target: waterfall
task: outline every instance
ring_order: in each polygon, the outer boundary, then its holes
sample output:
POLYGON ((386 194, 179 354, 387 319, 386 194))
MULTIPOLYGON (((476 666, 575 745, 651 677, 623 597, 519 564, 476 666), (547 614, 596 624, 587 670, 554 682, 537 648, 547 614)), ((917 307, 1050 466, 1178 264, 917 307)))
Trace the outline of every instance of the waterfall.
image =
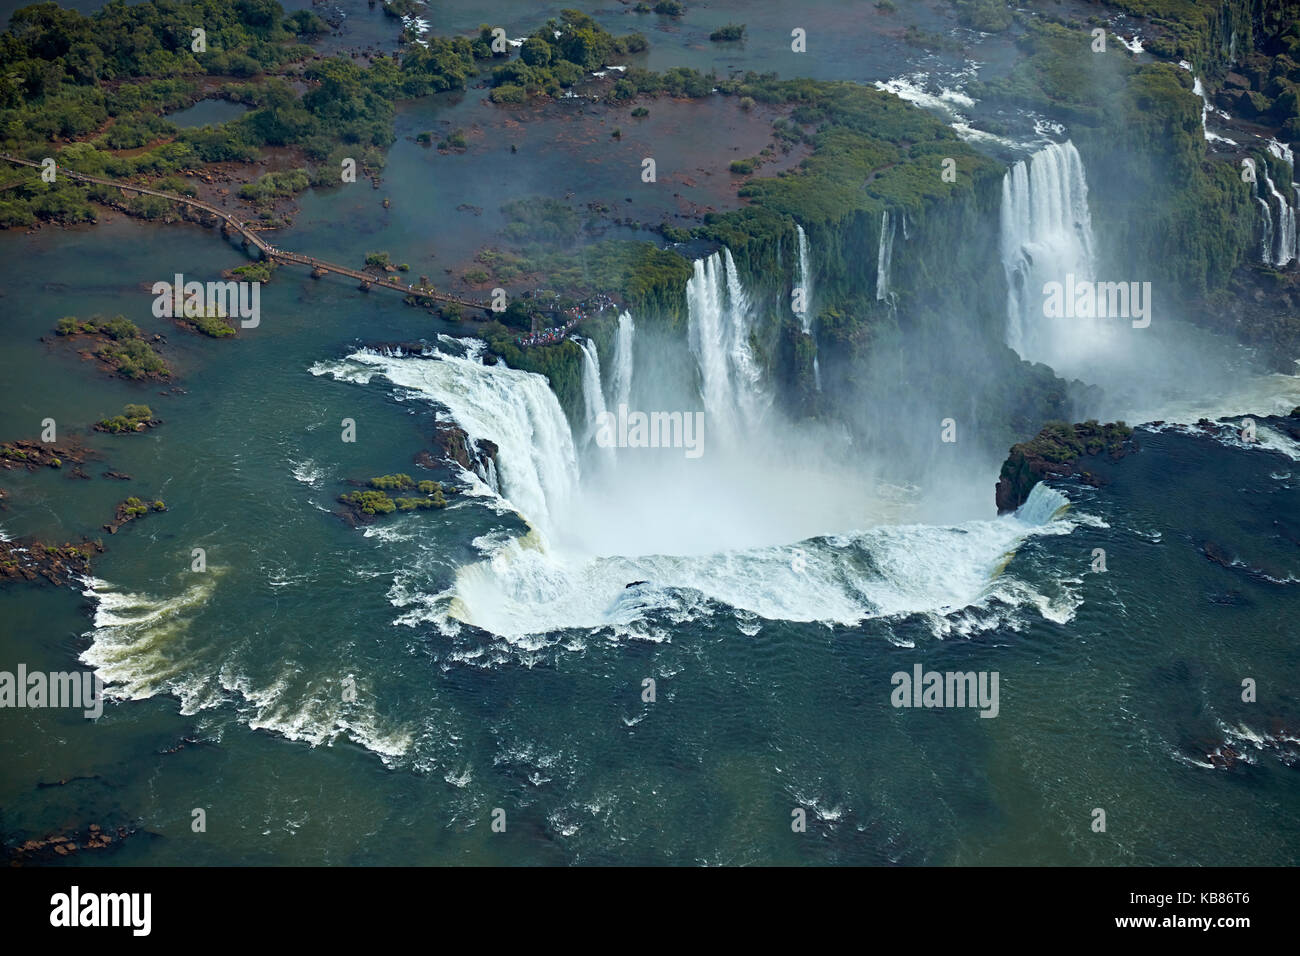
POLYGON ((466 432, 471 441, 490 440, 498 446, 496 479, 501 493, 535 528, 550 531, 553 516, 563 510, 576 493, 581 474, 569 423, 545 376, 509 368, 503 363, 487 366, 481 361, 482 343, 469 341, 464 358, 439 352, 423 358, 384 355, 369 351, 354 353, 343 363, 313 366, 313 374, 332 374, 339 379, 368 382, 373 375, 381 375, 398 388, 409 389, 445 407, 453 420, 466 432))
POLYGON ((1077 282, 1094 279, 1093 244, 1084 165, 1076 149, 1070 141, 1050 145, 1023 161, 1018 162, 1004 175, 1000 225, 1001 253, 1008 286, 1008 314, 1007 343, 1026 359, 1052 364, 1070 358, 1082 320, 1048 319, 1044 313, 1043 289, 1046 282, 1065 282, 1071 274, 1077 282))
POLYGON ((1204 91, 1203 85, 1199 77, 1194 77, 1193 93, 1200 98, 1202 102, 1201 117, 1201 123, 1204 138, 1209 142, 1210 136, 1207 125, 1207 118, 1209 107, 1204 91))
POLYGON ((1033 486, 1026 500, 1015 512, 1015 516, 1024 523, 1032 525, 1044 525, 1048 523, 1070 504, 1068 497, 1059 491, 1048 486, 1041 481, 1033 486))
POLYGON ((1216 113, 1224 119, 1229 119, 1228 113, 1210 106, 1202 82, 1195 74, 1192 64, 1185 60, 1181 60, 1177 65, 1193 74, 1193 93, 1202 101, 1201 116, 1201 124, 1204 139, 1208 142, 1217 142, 1232 146, 1238 146, 1236 141, 1214 133, 1208 130, 1207 120, 1211 112, 1216 113))
MULTIPOLYGON (((599 360, 599 356, 593 339, 578 342, 583 354, 582 387, 587 415, 581 443, 583 448, 589 447, 594 440, 597 430, 604 419, 607 411, 603 395, 599 360)), ((616 450, 612 446, 600 449, 602 460, 613 458, 616 450)))
POLYGON ((879 242, 876 294, 876 299, 881 302, 889 296, 889 285, 892 260, 892 253, 896 223, 886 209, 882 214, 880 244, 879 242))
POLYGON ((809 246, 805 232, 801 225, 796 224, 798 243, 799 267, 799 286, 803 294, 803 311, 800 315, 802 329, 805 334, 811 334, 812 308, 812 278, 810 264, 809 246))
POLYGON ((1274 138, 1270 138, 1267 147, 1268 151, 1277 158, 1283 160, 1293 170, 1292 174, 1294 177, 1294 160, 1292 151, 1289 145, 1281 143, 1274 138))
POLYGON ((736 442, 744 431, 756 426, 770 400, 761 387, 761 372, 749 348, 750 318, 749 303, 729 250, 724 248, 722 252, 694 261, 692 278, 687 283, 690 347, 697 363, 701 385, 701 395, 711 432, 726 442, 736 442))
POLYGON ((1264 224, 1261 241, 1261 261, 1267 264, 1271 263, 1274 239, 1272 214, 1268 202, 1258 194, 1261 190, 1257 166, 1253 158, 1246 158, 1241 161, 1249 168, 1255 187, 1255 198, 1262 208, 1264 224))
POLYGON ((614 362, 611 385, 612 403, 615 409, 621 404, 630 406, 630 401, 634 362, 633 346, 635 327, 629 312, 624 311, 619 317, 615 343, 614 362))
MULTIPOLYGON (((1296 208, 1276 186, 1271 178, 1267 161, 1259 166, 1256 179, 1261 195, 1257 197, 1264 207, 1266 214, 1266 230, 1263 252, 1263 261, 1267 264, 1284 266, 1297 257, 1297 235, 1296 208), (1277 204, 1276 218, 1272 214, 1268 199, 1277 204), (1263 194, 1267 191, 1267 199, 1263 194)), ((1286 162, 1291 154, 1289 149, 1271 141, 1269 151, 1286 162)), ((1252 168, 1256 165, 1250 160, 1252 168)))
POLYGON ((796 223, 799 258, 799 286, 803 294, 803 311, 800 316, 803 333, 809 336, 813 345, 813 361, 814 383, 817 391, 821 391, 821 381, 816 339, 812 335, 812 326, 813 308, 812 303, 813 279, 810 261, 810 250, 806 234, 802 226, 796 223))

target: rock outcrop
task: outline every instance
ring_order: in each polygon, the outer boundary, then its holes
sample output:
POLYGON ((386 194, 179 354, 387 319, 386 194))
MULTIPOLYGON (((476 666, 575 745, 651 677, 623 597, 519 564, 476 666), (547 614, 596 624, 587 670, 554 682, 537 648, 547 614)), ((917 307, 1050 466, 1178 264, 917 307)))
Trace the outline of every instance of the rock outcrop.
POLYGON ((445 459, 455 463, 479 476, 486 483, 493 484, 493 477, 496 473, 496 459, 499 446, 488 440, 472 441, 463 429, 451 422, 440 422, 435 425, 434 441, 441 450, 445 459))
POLYGON ((1046 477, 1073 477, 1095 486, 1102 483, 1100 478, 1080 465, 1080 459, 1103 456, 1115 461, 1137 449, 1132 439, 1133 430, 1122 422, 1102 424, 1092 420, 1083 423, 1049 422, 1033 440, 1014 445, 1002 467, 996 489, 996 500, 999 513, 1013 511, 1026 501, 1033 486, 1046 477))

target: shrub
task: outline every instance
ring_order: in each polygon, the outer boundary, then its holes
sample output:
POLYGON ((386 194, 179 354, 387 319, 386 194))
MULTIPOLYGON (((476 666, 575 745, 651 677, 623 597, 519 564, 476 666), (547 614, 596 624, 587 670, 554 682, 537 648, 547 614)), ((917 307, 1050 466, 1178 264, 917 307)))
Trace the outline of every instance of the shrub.
POLYGON ((728 23, 728 24, 714 31, 710 35, 710 41, 715 42, 738 41, 742 39, 745 31, 745 25, 740 25, 728 23))
POLYGON ((500 104, 523 104, 528 96, 524 87, 511 84, 506 84, 495 88, 491 91, 490 98, 492 102, 500 104))

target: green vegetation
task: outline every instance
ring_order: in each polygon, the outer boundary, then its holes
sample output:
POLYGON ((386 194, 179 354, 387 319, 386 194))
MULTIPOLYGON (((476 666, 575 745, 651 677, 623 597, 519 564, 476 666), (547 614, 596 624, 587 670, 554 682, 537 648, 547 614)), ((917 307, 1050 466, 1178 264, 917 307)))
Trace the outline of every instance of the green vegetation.
POLYGON ((615 38, 589 16, 576 10, 562 10, 559 18, 553 18, 523 41, 519 58, 494 67, 491 73, 492 101, 498 103, 520 103, 537 94, 555 95, 576 83, 588 72, 597 71, 626 56, 647 49, 647 40, 637 33, 615 38))
POLYGON ((127 404, 123 414, 102 420, 95 425, 96 430, 116 434, 138 432, 153 419, 153 414, 149 406, 137 404, 127 404))
POLYGON ((235 329, 224 317, 217 315, 204 314, 196 316, 182 316, 180 320, 202 334, 212 338, 223 338, 235 336, 235 329))
POLYGON ((1013 15, 1005 0, 953 0, 953 5, 956 9, 959 22, 965 26, 985 33, 999 33, 1008 29, 1013 21, 1013 15))
POLYGON ((745 25, 741 24, 740 25, 728 23, 728 24, 714 31, 710 35, 710 41, 716 42, 738 41, 744 38, 745 25))
MULTIPOLYGON (((427 37, 394 56, 377 55, 366 66, 343 56, 320 59, 297 40, 329 30, 312 11, 299 11, 287 16, 275 0, 154 0, 129 6, 122 0, 111 0, 92 17, 42 2, 18 11, 0 41, 0 149, 35 160, 51 155, 66 169, 112 178, 156 180, 209 162, 253 161, 264 147, 299 147, 310 162, 305 169, 270 173, 240 189, 240 197, 260 206, 296 195, 309 186, 339 185, 339 162, 350 158, 369 174, 383 166, 383 151, 393 140, 394 101, 465 88, 483 61, 506 59, 490 73, 493 101, 518 104, 537 94, 556 95, 591 72, 647 48, 643 35, 612 36, 587 14, 565 9, 526 39, 516 60, 491 51, 491 27, 482 27, 477 37, 427 37), (178 130, 163 114, 190 105, 211 91, 196 80, 205 75, 231 78, 215 94, 248 107, 246 114, 215 127, 178 130), (209 37, 208 52, 191 52, 188 39, 190 23, 202 23, 209 37)), ((66 180, 46 185, 33 169, 0 197, 0 227, 26 226, 38 220, 71 223, 94 221, 94 202, 110 202, 146 219, 173 220, 189 214, 162 198, 143 196, 122 200, 115 190, 66 180)), ((714 79, 681 69, 658 79, 643 71, 631 86, 621 77, 617 99, 647 87, 674 95, 705 95, 714 79)), ((466 149, 465 135, 457 129, 439 144, 444 149, 466 149)), ((396 15, 410 6, 409 0, 388 0, 386 12, 396 15)), ((192 193, 193 186, 172 180, 177 191, 192 193)), ((431 144, 433 134, 416 138, 431 144)))
POLYGON ((679 17, 685 14, 685 6, 678 0, 659 0, 653 7, 654 12, 663 15, 679 17))
POLYGON ((501 207, 508 220, 505 233, 511 239, 518 242, 544 240, 570 240, 576 237, 581 225, 578 214, 563 201, 545 197, 534 197, 507 202, 501 207))
POLYGON ((730 163, 730 170, 732 173, 746 175, 752 173, 758 164, 758 160, 754 158, 746 158, 748 159, 735 160, 730 163))
MULTIPOLYGON (((297 40, 329 31, 311 10, 286 15, 276 0, 154 0, 129 6, 121 0, 112 0, 91 17, 42 2, 17 11, 0 43, 0 149, 37 161, 50 154, 67 169, 115 178, 164 176, 208 162, 254 160, 262 147, 299 147, 316 166, 307 172, 314 184, 339 184, 339 161, 347 156, 369 171, 382 166, 382 150, 392 142, 393 101, 466 86, 479 61, 493 57, 482 37, 427 38, 427 45, 409 44, 398 57, 378 56, 365 68, 342 55, 322 60, 297 40), (220 88, 219 95, 250 107, 245 115, 215 127, 179 130, 162 115, 192 104, 206 92, 195 79, 204 75, 235 78, 220 88), (192 24, 202 24, 208 35, 208 52, 192 52, 189 37, 192 24), (143 148, 137 155, 121 156, 112 151, 143 148)), ((0 205, 0 227, 27 225, 38 219, 67 223, 93 220, 93 202, 113 198, 109 190, 68 181, 44 184, 33 169, 27 181, 4 192, 0 205)), ((260 202, 297 193, 306 186, 296 174, 274 174, 250 188, 245 197, 260 202)), ((123 204, 132 214, 155 218, 173 216, 164 200, 141 196, 123 204)))
POLYGON ((1072 424, 1062 421, 1047 422, 1034 439, 1016 446, 1027 453, 1053 463, 1069 462, 1085 455, 1097 455, 1104 452, 1116 456, 1122 451, 1124 442, 1132 436, 1134 430, 1121 421, 1102 425, 1095 419, 1079 424, 1072 424))
POLYGON ((148 514, 150 509, 148 505, 139 498, 133 496, 127 498, 119 508, 120 513, 125 517, 130 518, 135 518, 148 514))
POLYGON ((469 146, 463 130, 457 129, 451 133, 445 138, 438 143, 438 149, 447 151, 454 150, 465 150, 469 146))
MULTIPOLYGON (((1024 56, 1006 78, 987 83, 980 98, 1043 112, 1066 121, 1088 169, 1094 229, 1112 251, 1113 265, 1134 262, 1148 263, 1152 280, 1171 292, 1177 310, 1222 288, 1237 267, 1254 260, 1258 213, 1234 163, 1208 159, 1201 124, 1201 102, 1192 92, 1192 74, 1171 63, 1139 63, 1116 43, 1104 53, 1079 54, 1092 42, 1088 32, 1057 24, 1032 22, 1017 42, 1024 56)), ((1204 77, 1220 68, 1219 31, 1240 15, 1241 4, 1226 4, 1222 23, 1203 6, 1178 0, 1119 0, 1114 4, 1157 19, 1167 42, 1147 42, 1148 51, 1191 60, 1204 77)), ((1300 68, 1288 56, 1264 56, 1260 49, 1252 50, 1242 41, 1238 55, 1243 73, 1255 89, 1241 92, 1240 112, 1285 127, 1295 108, 1295 132, 1300 135, 1300 96, 1286 97, 1287 84, 1300 80, 1300 68)), ((1288 23, 1268 18, 1277 34, 1268 40, 1247 22, 1239 34, 1271 49, 1300 37, 1300 19, 1292 12, 1288 23)), ((1280 341, 1295 335, 1280 329, 1280 341)))
POLYGON ((383 0, 382 8, 385 14, 399 19, 410 16, 417 16, 422 12, 427 12, 425 6, 415 0, 383 0))
POLYGON ((581 369, 581 349, 576 343, 567 339, 557 344, 520 349, 515 344, 516 331, 499 322, 492 322, 483 326, 479 333, 486 342, 491 353, 505 361, 510 367, 538 373, 547 377, 551 386, 563 408, 577 408, 582 400, 581 369))
POLYGON ((311 177, 307 169, 297 169, 292 171, 268 172, 255 181, 242 186, 239 193, 240 197, 260 205, 280 199, 291 197, 307 189, 311 184, 311 177))
POLYGON ((441 483, 428 480, 417 481, 407 474, 400 473, 373 478, 368 481, 371 490, 359 490, 343 494, 338 498, 341 502, 367 515, 389 514, 395 511, 407 511, 445 508, 446 502, 441 483), (391 497, 389 491, 415 491, 424 497, 411 496, 391 497))
POLYGON ((245 281, 270 282, 277 266, 273 261, 261 261, 237 267, 231 270, 231 274, 245 281))
POLYGON ((390 255, 387 251, 380 251, 378 252, 368 252, 365 256, 365 267, 387 268, 391 264, 390 255))
POLYGON ((156 500, 151 503, 146 502, 138 497, 131 496, 117 506, 116 513, 119 521, 123 522, 147 515, 151 510, 155 512, 162 512, 166 510, 165 503, 161 500, 156 500))
POLYGON ((64 317, 58 321, 55 332, 61 336, 90 335, 104 335, 110 340, 94 349, 94 355, 127 379, 162 379, 170 377, 171 371, 148 343, 142 339, 139 327, 120 315, 105 321, 100 315, 83 322, 74 317, 64 317))
POLYGON ((170 377, 171 371, 148 343, 140 339, 131 339, 118 343, 111 343, 99 346, 95 353, 99 358, 113 367, 122 376, 131 379, 166 378, 170 377))
POLYGON ((403 473, 385 475, 370 479, 368 483, 371 488, 382 490, 408 490, 416 486, 416 482, 410 475, 403 473))
POLYGON ((1085 481, 1098 482, 1088 471, 1081 471, 1075 466, 1079 458, 1106 455, 1113 460, 1123 457, 1131 448, 1129 443, 1134 431, 1122 421, 1102 425, 1095 420, 1074 424, 1058 420, 1048 422, 1032 440, 1013 445, 1001 468, 997 488, 997 504, 1000 512, 1012 510, 1025 502, 1034 486, 1045 477, 1080 475, 1085 481))
POLYGON ((649 115, 649 109, 642 106, 638 106, 631 111, 631 116, 637 118, 642 118, 649 115))

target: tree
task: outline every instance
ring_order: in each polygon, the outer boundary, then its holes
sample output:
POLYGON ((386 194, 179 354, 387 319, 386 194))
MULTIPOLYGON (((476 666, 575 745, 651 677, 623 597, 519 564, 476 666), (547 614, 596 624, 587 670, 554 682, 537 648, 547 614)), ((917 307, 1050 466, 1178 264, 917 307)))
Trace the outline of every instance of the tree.
POLYGON ((552 49, 549 43, 541 37, 535 36, 525 39, 521 49, 521 60, 530 66, 545 67, 550 64, 553 56, 552 49))

